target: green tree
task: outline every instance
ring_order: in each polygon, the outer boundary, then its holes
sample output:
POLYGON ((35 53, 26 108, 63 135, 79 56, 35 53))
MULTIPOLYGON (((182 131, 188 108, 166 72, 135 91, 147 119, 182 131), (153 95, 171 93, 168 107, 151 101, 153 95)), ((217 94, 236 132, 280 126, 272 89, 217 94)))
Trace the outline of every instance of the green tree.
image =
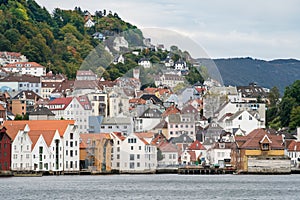
POLYGON ((270 103, 269 107, 270 105, 270 107, 277 106, 278 102, 279 104, 280 94, 279 90, 276 86, 272 88, 271 87, 270 93, 269 91, 268 98, 270 103))
POLYGON ((289 126, 292 130, 294 130, 298 127, 300 126, 300 106, 296 106, 298 107, 293 107, 291 112, 289 126))

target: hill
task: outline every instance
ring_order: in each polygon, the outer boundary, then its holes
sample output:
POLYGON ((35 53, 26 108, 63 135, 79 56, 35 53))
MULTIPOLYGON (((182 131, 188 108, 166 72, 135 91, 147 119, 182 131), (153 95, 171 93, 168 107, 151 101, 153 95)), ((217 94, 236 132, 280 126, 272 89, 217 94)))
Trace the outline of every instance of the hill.
MULTIPOLYGON (((213 60, 219 70, 225 85, 236 85, 238 86, 247 85, 251 82, 257 82, 261 87, 271 88, 277 85, 282 95, 286 86, 290 86, 295 80, 300 80, 300 61, 293 59, 280 59, 269 61, 255 59, 248 57, 246 58, 215 59, 213 60)), ((211 60, 205 59, 198 59, 199 63, 210 68, 212 64, 211 60)))
MULTIPOLYGON (((0 2, 0 51, 5 51, 20 52, 24 55, 31 61, 37 62, 47 67, 47 70, 51 69, 55 73, 64 73, 70 78, 74 78, 77 70, 79 69, 83 61, 94 48, 104 49, 105 45, 100 39, 92 37, 95 32, 101 32, 105 36, 110 36, 115 34, 119 34, 125 31, 132 33, 135 43, 141 44, 143 40, 142 33, 135 26, 123 21, 117 14, 110 11, 96 11, 95 14, 91 14, 87 11, 82 11, 80 7, 77 7, 73 10, 64 10, 57 8, 50 14, 45 8, 40 7, 34 0, 21 0, 17 1, 9 0, 4 0, 0 2), (84 26, 87 20, 87 16, 94 20, 94 25, 90 26, 84 26)), ((123 37, 128 39, 128 34, 123 37)))

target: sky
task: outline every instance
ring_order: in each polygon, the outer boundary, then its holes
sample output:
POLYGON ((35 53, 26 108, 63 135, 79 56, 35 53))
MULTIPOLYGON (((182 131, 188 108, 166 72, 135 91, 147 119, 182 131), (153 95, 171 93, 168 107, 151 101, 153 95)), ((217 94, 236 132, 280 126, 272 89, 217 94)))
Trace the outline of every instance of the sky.
POLYGON ((97 10, 110 10, 117 13, 122 19, 135 25, 143 31, 146 37, 150 37, 153 43, 163 43, 168 47, 168 43, 174 41, 178 46, 184 50, 190 51, 194 58, 202 57, 219 58, 248 57, 269 60, 280 58, 293 58, 300 59, 300 1, 296 0, 253 0, 249 1, 237 0, 157 0, 105 0, 101 1, 93 0, 76 0, 72 1, 50 0, 36 0, 41 6, 45 6, 50 13, 54 8, 73 9, 78 5, 83 10, 88 10, 93 13, 97 10))

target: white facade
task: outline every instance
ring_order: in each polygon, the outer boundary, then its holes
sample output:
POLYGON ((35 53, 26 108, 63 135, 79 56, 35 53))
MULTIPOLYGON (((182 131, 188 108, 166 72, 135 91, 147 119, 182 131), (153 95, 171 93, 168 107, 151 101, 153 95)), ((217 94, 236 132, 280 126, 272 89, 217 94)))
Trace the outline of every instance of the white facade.
POLYGON ((79 135, 76 125, 72 125, 70 124, 63 135, 63 141, 64 147, 63 145, 64 153, 64 162, 63 171, 68 172, 74 172, 79 171, 79 135))
POLYGON ((111 91, 108 95, 108 106, 109 104, 108 110, 110 118, 111 117, 115 117, 121 114, 125 114, 125 115, 129 113, 129 98, 126 96, 115 91, 111 91))
POLYGON ((22 170, 31 170, 33 169, 32 162, 31 150, 32 146, 32 142, 28 134, 30 130, 27 124, 25 127, 20 129, 12 143, 11 158, 11 168, 13 171, 22 170))
POLYGON ((143 59, 139 61, 138 64, 139 65, 144 67, 145 68, 150 68, 151 67, 151 63, 150 60, 146 59, 143 59))
POLYGON ((226 131, 233 132, 233 129, 240 129, 244 131, 245 131, 246 136, 248 134, 255 129, 261 128, 265 128, 264 122, 259 121, 254 115, 247 111, 242 111, 238 112, 234 115, 228 119, 225 120, 225 123, 219 125, 224 125, 223 127, 226 131))
MULTIPOLYGON (((114 146, 113 155, 112 168, 124 173, 144 173, 151 172, 151 173, 155 172, 157 164, 157 148, 154 146, 149 144, 144 140, 139 138, 134 134, 132 134, 123 140, 118 139, 114 139, 114 146), (119 140, 119 145, 117 144, 119 140), (118 150, 119 147, 119 152, 118 150)), ((117 138, 115 135, 113 138, 117 138)))
POLYGON ((15 63, 9 64, 3 67, 4 70, 8 72, 15 73, 31 75, 40 77, 41 76, 45 76, 46 74, 46 69, 45 67, 38 64, 39 63, 31 62, 19 62, 15 63))
MULTIPOLYGON (((55 119, 60 120, 60 119, 75 120, 78 127, 79 134, 80 133, 86 133, 88 132, 89 124, 89 116, 92 116, 92 110, 87 98, 83 97, 74 97, 68 106, 64 109, 57 109, 58 108, 53 106, 60 106, 58 105, 47 105, 47 106, 55 115, 55 119), (82 103, 86 103, 87 104, 82 104, 82 103), (81 103, 79 102, 82 101, 81 103)), ((64 105, 61 105, 61 108, 63 108, 64 105)))
POLYGON ((162 118, 137 118, 134 120, 135 132, 144 132, 152 130, 157 125, 160 123, 161 119, 162 118))
POLYGON ((33 170, 36 171, 49 171, 51 166, 52 160, 52 155, 50 150, 46 143, 44 138, 43 135, 39 135, 41 136, 38 136, 38 139, 35 145, 32 150, 32 162, 33 170))
POLYGON ((231 160, 231 148, 226 148, 226 144, 224 143, 218 143, 217 145, 216 143, 216 148, 212 148, 207 151, 207 158, 210 164, 215 165, 219 165, 220 169, 221 168, 225 167, 225 163, 224 160, 231 160))

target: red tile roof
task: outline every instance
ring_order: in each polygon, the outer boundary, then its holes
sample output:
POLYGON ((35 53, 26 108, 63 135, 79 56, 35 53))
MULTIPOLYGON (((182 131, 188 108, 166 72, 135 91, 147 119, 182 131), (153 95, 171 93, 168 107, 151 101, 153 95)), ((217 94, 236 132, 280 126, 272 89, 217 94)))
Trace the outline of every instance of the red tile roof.
POLYGON ((12 140, 14 140, 20 130, 24 130, 24 129, 26 125, 27 124, 19 124, 11 123, 14 121, 5 121, 3 125, 3 126, 7 129, 6 132, 12 140))
POLYGON ((189 150, 206 150, 206 148, 199 142, 201 141, 196 140, 189 146, 189 150))
POLYGON ((49 110, 65 110, 68 105, 70 104, 73 99, 73 97, 68 97, 64 98, 57 98, 53 100, 48 103, 49 110), (52 105, 64 105, 60 108, 52 108, 52 105))
POLYGON ((168 107, 162 115, 164 117, 168 116, 172 114, 181 113, 181 112, 176 106, 172 105, 169 107, 168 107))
POLYGON ((160 146, 159 144, 159 149, 163 152, 178 152, 177 146, 171 143, 164 141, 166 142, 161 142, 160 146))
MULTIPOLYGON (((4 122, 3 127, 4 125, 7 129, 8 126, 18 127, 23 127, 23 130, 26 124, 28 125, 30 130, 38 130, 42 131, 53 130, 58 130, 59 133, 62 138, 64 134, 69 125, 74 125, 76 121, 72 120, 21 120, 19 121, 8 121, 4 122)), ((17 129, 19 130, 21 128, 17 129)))
POLYGON ((129 100, 129 103, 132 104, 140 104, 138 105, 146 104, 146 100, 139 98, 133 98, 129 100))
POLYGON ((296 141, 295 140, 291 141, 291 142, 288 147, 288 151, 293 152, 300 152, 300 141, 296 141))
POLYGON ((89 99, 88 100, 87 96, 79 96, 81 97, 76 97, 76 98, 82 107, 86 110, 91 110, 91 105, 89 99))
POLYGON ((10 68, 21 67, 25 67, 40 68, 45 68, 45 67, 35 62, 14 62, 16 63, 11 63, 6 65, 5 68, 10 68))
POLYGON ((283 143, 282 136, 278 135, 272 135, 268 133, 263 129, 255 129, 246 136, 236 136, 235 139, 238 145, 238 148, 245 149, 258 149, 262 148, 260 146, 263 141, 261 140, 266 140, 264 139, 270 140, 271 143, 268 142, 270 146, 271 149, 284 149, 283 143))

